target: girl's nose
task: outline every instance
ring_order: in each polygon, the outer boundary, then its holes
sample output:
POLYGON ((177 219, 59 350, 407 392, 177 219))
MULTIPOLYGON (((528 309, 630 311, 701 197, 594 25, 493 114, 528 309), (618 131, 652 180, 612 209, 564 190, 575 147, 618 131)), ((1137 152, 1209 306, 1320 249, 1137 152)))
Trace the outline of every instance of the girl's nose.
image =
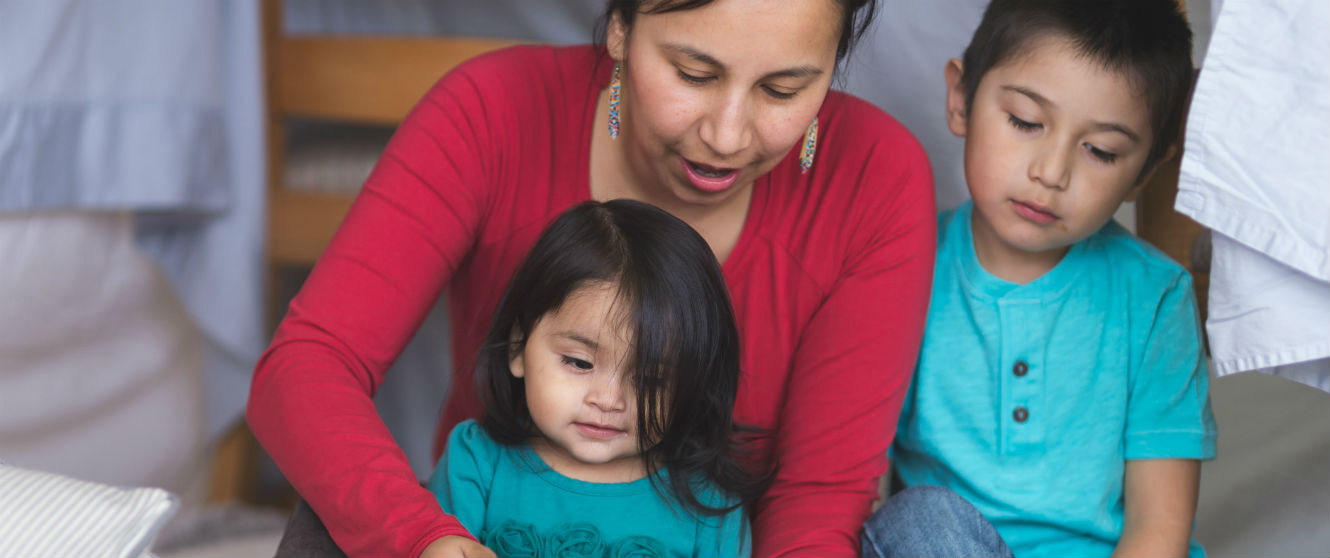
POLYGON ((586 403, 603 412, 617 412, 627 410, 627 391, 623 385, 623 379, 619 376, 602 375, 600 379, 594 380, 586 396, 586 403))
POLYGON ((719 158, 728 158, 741 152, 749 146, 752 140, 751 117, 746 96, 739 94, 733 94, 722 98, 720 103, 716 104, 701 121, 700 136, 703 143, 719 158))

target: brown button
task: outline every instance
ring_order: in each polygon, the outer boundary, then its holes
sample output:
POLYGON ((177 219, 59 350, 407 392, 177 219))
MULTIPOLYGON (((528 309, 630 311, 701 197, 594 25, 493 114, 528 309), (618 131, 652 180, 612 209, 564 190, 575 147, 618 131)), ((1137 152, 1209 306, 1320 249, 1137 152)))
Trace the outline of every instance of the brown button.
POLYGON ((1028 410, 1024 407, 1017 407, 1013 413, 1013 417, 1016 422, 1020 423, 1024 423, 1028 419, 1029 415, 1028 410))
POLYGON ((1028 370, 1028 366, 1026 362, 1022 361, 1017 361, 1013 368, 1013 372, 1015 376, 1019 377, 1023 377, 1027 374, 1028 370))

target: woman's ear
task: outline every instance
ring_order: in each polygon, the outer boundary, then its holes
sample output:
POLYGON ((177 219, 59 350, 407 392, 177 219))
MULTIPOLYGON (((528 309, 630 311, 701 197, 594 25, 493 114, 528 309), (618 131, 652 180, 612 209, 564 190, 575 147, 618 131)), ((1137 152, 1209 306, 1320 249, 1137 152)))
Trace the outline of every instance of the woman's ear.
POLYGON ((958 59, 952 58, 946 64, 944 70, 947 89, 946 96, 946 116, 948 127, 953 134, 960 137, 965 137, 967 128, 967 117, 966 110, 967 98, 963 78, 963 69, 962 62, 958 59))
POLYGON ((625 59, 627 35, 628 30, 619 12, 615 11, 611 14, 607 28, 606 45, 609 55, 617 62, 621 62, 625 59))

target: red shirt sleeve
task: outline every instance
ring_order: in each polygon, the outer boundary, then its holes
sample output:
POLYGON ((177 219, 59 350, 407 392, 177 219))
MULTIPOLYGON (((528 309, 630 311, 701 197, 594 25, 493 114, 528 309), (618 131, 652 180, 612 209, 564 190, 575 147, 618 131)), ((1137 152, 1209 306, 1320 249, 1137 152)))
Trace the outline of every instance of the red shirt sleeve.
MULTIPOLYGON (((858 556, 860 549, 859 534, 877 496, 878 478, 886 472, 886 456, 915 365, 925 323, 935 254, 936 230, 931 171, 923 151, 903 127, 874 109, 875 117, 859 122, 869 129, 844 121, 840 130, 826 129, 848 144, 860 144, 858 161, 840 159, 834 154, 814 164, 840 165, 858 176, 841 175, 834 189, 852 196, 846 215, 819 215, 820 223, 809 231, 810 244, 829 251, 839 244, 848 247, 836 265, 844 265, 825 276, 827 293, 800 336, 776 433, 777 478, 756 509, 754 556, 858 556), (886 135, 876 125, 889 120, 886 135)), ((853 148, 828 145, 829 151, 855 152, 853 148)))
POLYGON ((400 126, 330 244, 293 302, 271 345, 257 365, 246 416, 254 433, 301 495, 320 516, 337 544, 350 555, 417 556, 429 542, 445 534, 468 534, 454 518, 444 514, 432 494, 421 487, 406 458, 379 417, 371 399, 383 377, 474 244, 478 223, 486 211, 487 157, 502 151, 494 148, 510 125, 498 82, 503 74, 493 55, 469 62, 441 79, 400 126))

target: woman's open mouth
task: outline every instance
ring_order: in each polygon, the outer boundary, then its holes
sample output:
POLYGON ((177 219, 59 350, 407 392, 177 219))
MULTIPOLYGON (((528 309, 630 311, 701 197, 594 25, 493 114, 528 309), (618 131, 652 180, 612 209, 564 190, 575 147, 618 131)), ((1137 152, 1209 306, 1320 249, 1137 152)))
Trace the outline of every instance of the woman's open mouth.
POLYGON ((714 193, 723 191, 731 187, 737 179, 739 174, 739 169, 717 167, 691 161, 681 157, 682 164, 691 184, 696 188, 705 192, 714 193))

